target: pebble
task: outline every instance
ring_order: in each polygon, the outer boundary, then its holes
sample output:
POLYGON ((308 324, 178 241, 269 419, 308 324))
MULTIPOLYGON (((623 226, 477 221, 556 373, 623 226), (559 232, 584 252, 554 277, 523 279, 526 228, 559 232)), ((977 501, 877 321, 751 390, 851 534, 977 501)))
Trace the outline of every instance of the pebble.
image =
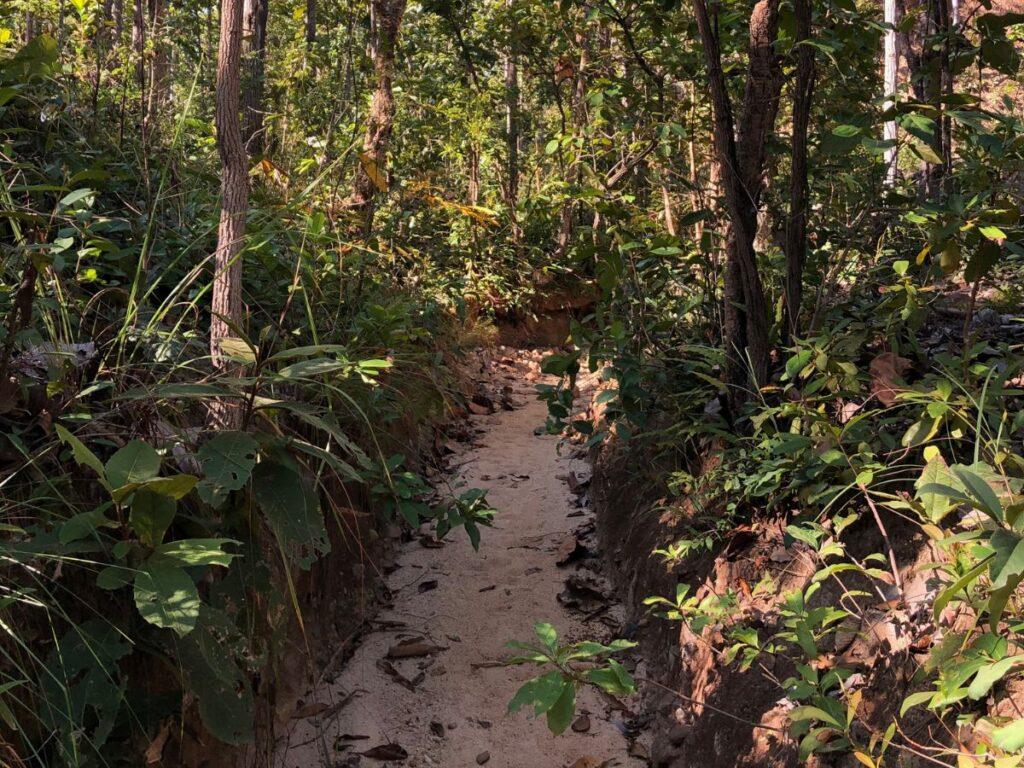
POLYGON ((490 761, 490 754, 487 750, 477 755, 476 760, 477 765, 483 765, 490 761))

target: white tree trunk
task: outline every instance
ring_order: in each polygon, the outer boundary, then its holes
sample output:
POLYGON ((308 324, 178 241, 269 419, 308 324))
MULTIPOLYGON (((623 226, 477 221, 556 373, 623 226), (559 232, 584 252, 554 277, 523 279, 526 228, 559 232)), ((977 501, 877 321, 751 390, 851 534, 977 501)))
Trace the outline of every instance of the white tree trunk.
MULTIPOLYGON (((884 38, 884 81, 885 109, 890 109, 895 103, 897 84, 898 61, 896 44, 897 36, 895 26, 897 22, 897 11, 896 0, 884 0, 884 21, 887 26, 884 38)), ((895 183, 897 175, 897 149, 895 145, 885 151, 886 175, 886 183, 889 187, 895 183)), ((897 139, 897 128, 895 119, 890 119, 884 125, 883 139, 894 143, 897 139)))

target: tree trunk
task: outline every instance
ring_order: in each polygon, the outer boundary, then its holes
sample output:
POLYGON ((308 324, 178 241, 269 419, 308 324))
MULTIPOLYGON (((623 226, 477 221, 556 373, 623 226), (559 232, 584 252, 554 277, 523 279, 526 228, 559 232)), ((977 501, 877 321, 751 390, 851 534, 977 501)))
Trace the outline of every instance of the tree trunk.
POLYGON ((471 142, 467 151, 467 193, 468 201, 471 206, 475 206, 479 204, 480 186, 480 151, 477 145, 471 142))
POLYGON ((769 342, 767 305, 754 250, 766 143, 774 125, 782 82, 780 62, 774 51, 778 25, 778 0, 759 0, 752 11, 749 26, 748 71, 738 134, 734 132, 733 113, 722 64, 716 24, 712 23, 704 0, 693 0, 695 15, 706 58, 713 117, 713 135, 728 217, 724 305, 725 344, 728 363, 726 377, 733 405, 737 406, 747 399, 747 383, 752 377, 754 386, 759 386, 767 380, 769 361, 769 342))
POLYGON ((317 0, 306 0, 305 27, 305 38, 307 50, 311 50, 317 39, 317 0))
POLYGON ((143 120, 146 118, 147 98, 145 83, 145 19, 144 0, 134 0, 133 11, 132 40, 132 50, 134 58, 135 79, 140 92, 140 101, 143 120))
POLYGON ((124 31, 124 0, 113 0, 113 16, 115 31, 115 51, 117 46, 121 44, 124 31))
MULTIPOLYGON (((950 65, 949 35, 951 14, 948 0, 923 0, 924 8, 912 30, 904 31, 901 36, 912 88, 916 99, 933 105, 940 116, 935 122, 935 129, 928 143, 929 147, 941 160, 937 163, 921 160, 920 191, 922 198, 939 200, 946 182, 951 159, 950 122, 941 99, 952 92, 952 77, 950 65)), ((908 2, 904 12, 913 11, 916 3, 908 2)))
POLYGON ((243 21, 243 69, 244 73, 241 97, 243 116, 242 136, 244 144, 250 155, 259 155, 264 152, 265 146, 263 127, 264 119, 264 107, 263 103, 266 60, 266 39, 269 8, 268 0, 244 0, 243 21))
POLYGON ((675 218, 670 192, 665 180, 663 180, 661 186, 663 214, 666 230, 670 236, 676 237, 677 233, 675 218))
POLYGON ((371 52, 376 80, 360 160, 357 169, 350 206, 361 217, 361 229, 364 236, 369 236, 372 229, 377 192, 386 191, 387 151, 394 120, 393 74, 398 35, 407 0, 371 0, 371 52))
POLYGON ((167 69, 168 59, 164 31, 164 0, 149 0, 148 8, 149 12, 149 37, 152 42, 152 53, 149 65, 149 80, 148 103, 146 111, 147 116, 152 119, 158 116, 160 109, 166 101, 167 77, 167 69))
MULTIPOLYGON (((576 42, 580 49, 579 59, 575 74, 572 98, 570 106, 574 133, 577 138, 582 138, 586 127, 586 107, 587 71, 590 63, 589 46, 586 34, 577 31, 576 42)), ((555 254, 556 259, 565 255, 571 244, 573 232, 576 226, 577 208, 573 200, 567 200, 562 204, 555 254)), ((574 185, 579 185, 582 180, 580 149, 574 143, 572 160, 567 175, 574 185)))
MULTIPOLYGON (((883 58, 885 109, 890 109, 894 106, 897 87, 898 58, 896 25, 898 21, 896 0, 884 0, 884 20, 886 27, 883 58)), ((897 149, 895 145, 885 150, 886 177, 886 186, 892 186, 897 178, 897 149)), ((883 131, 883 139, 888 142, 897 142, 897 126, 894 118, 886 121, 883 131)))
POLYGON ((815 77, 815 49, 807 43, 811 38, 812 11, 811 0, 793 0, 796 21, 797 59, 794 93, 791 150, 790 208, 786 229, 786 322, 783 331, 791 338, 799 333, 799 317, 802 300, 803 276, 807 250, 808 170, 808 132, 815 77))
POLYGON ((509 42, 505 52, 503 67, 504 73, 506 161, 506 184, 505 195, 511 218, 513 239, 519 241, 521 234, 516 212, 519 193, 519 79, 516 49, 517 24, 514 14, 513 0, 506 0, 506 9, 510 16, 510 29, 509 42))
MULTIPOLYGON (((222 349, 222 341, 235 335, 230 325, 238 326, 242 320, 242 254, 244 243, 249 190, 247 160, 239 122, 243 0, 221 0, 221 15, 216 87, 216 112, 217 144, 222 166, 221 183, 221 210, 215 259, 210 334, 210 352, 214 368, 222 370, 229 368, 229 361, 222 349)), ((218 401, 210 407, 210 426, 221 429, 238 428, 242 414, 236 405, 218 401)))

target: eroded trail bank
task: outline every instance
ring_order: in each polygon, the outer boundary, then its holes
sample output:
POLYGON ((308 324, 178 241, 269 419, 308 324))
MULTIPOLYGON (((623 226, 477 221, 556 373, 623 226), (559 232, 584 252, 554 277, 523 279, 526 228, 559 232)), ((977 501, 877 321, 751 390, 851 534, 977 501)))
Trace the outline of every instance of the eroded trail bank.
POLYGON ((439 549, 415 540, 403 546, 386 581, 392 598, 339 676, 309 694, 303 710, 320 714, 293 721, 278 754, 278 767, 378 765, 387 757, 408 766, 495 766, 499 768, 589 768, 642 765, 643 748, 633 742, 632 718, 589 691, 581 692, 575 727, 554 738, 540 720, 505 713, 508 702, 523 682, 538 673, 535 669, 502 665, 508 639, 530 640, 535 621, 550 621, 565 640, 607 639, 622 631, 621 609, 606 600, 607 589, 597 572, 595 553, 576 541, 594 527, 576 479, 590 474, 585 460, 560 447, 557 438, 535 433, 547 414, 520 366, 498 360, 490 366, 494 384, 508 386, 513 409, 471 417, 477 438, 448 459, 454 469, 448 482, 489 489, 488 499, 499 511, 494 528, 484 530, 480 552, 475 552, 461 529, 450 534, 439 549), (411 658, 401 658, 411 641, 421 644, 411 658))

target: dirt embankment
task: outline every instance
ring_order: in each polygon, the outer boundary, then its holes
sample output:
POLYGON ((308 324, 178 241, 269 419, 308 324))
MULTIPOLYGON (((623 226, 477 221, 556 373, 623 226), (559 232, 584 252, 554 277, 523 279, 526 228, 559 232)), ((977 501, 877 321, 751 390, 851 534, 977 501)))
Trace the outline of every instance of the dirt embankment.
POLYGON ((548 287, 536 297, 528 309, 500 313, 495 320, 499 344, 514 347, 532 346, 549 347, 563 345, 570 334, 571 321, 583 317, 595 303, 595 292, 586 286, 577 285, 571 288, 548 287))
MULTIPOLYGON (((653 465, 637 452, 611 442, 599 449, 594 462, 593 497, 598 527, 612 574, 639 630, 637 634, 647 664, 646 709, 651 718, 652 764, 659 768, 796 768, 798 745, 788 732, 788 713, 798 703, 789 699, 781 683, 795 672, 794 661, 784 654, 763 655, 745 672, 723 660, 730 619, 712 623, 696 635, 685 624, 648 615, 642 603, 646 596, 674 596, 677 584, 686 583, 697 598, 733 593, 741 619, 765 640, 781 628, 783 595, 808 586, 817 568, 804 544, 783 541, 784 519, 756 519, 738 526, 710 550, 694 554, 669 567, 653 551, 687 536, 687 506, 665 509, 663 479, 670 468, 653 465), (768 576, 772 589, 755 589, 768 576)), ((863 694, 857 715, 882 731, 896 715, 900 702, 914 689, 913 674, 925 660, 916 649, 921 646, 922 612, 927 612, 936 588, 923 564, 932 559, 926 539, 914 525, 896 523, 887 531, 895 545, 903 586, 903 599, 883 601, 876 587, 852 577, 844 579, 848 590, 862 590, 878 603, 863 610, 863 624, 842 627, 822 650, 822 663, 852 668, 863 694)), ((843 536, 850 553, 858 559, 884 548, 880 533, 868 516, 843 536)), ((814 599, 815 605, 844 603, 838 587, 826 581, 814 599)), ((830 758, 812 758, 811 766, 855 765, 850 754, 830 758)), ((923 726, 912 717, 903 723, 910 733, 923 726)), ((901 766, 916 766, 915 757, 900 754, 901 766)))

